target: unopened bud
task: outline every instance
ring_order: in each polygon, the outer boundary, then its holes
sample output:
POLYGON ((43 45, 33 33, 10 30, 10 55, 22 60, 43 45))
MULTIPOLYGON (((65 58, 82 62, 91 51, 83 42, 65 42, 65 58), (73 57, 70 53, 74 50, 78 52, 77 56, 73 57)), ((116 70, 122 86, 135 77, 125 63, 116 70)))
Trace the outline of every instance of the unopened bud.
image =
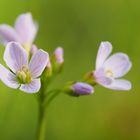
POLYGON ((51 59, 52 65, 53 73, 56 74, 60 73, 63 67, 64 60, 63 56, 64 58, 64 55, 63 48, 59 47, 57 48, 56 48, 53 55, 51 59))
POLYGON ((74 96, 89 95, 94 93, 94 88, 90 85, 86 83, 80 82, 78 82, 76 83, 71 86, 72 90, 74 96))
POLYGON ((63 59, 64 53, 63 48, 61 47, 59 47, 55 49, 54 54, 56 61, 58 64, 62 64, 64 61, 64 57, 63 59))

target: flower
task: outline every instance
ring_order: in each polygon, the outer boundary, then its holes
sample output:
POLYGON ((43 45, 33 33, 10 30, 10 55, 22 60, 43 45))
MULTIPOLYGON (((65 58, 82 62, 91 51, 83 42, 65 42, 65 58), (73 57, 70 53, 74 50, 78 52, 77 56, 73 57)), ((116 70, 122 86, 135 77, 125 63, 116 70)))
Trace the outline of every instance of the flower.
POLYGON ((11 42, 7 44, 4 54, 4 60, 9 68, 11 69, 9 70, 2 65, 0 63, 0 78, 3 83, 9 87, 16 89, 18 88, 22 91, 29 93, 34 93, 38 92, 41 86, 40 79, 41 78, 38 78, 42 73, 44 70, 48 62, 48 57, 49 59, 48 53, 42 50, 38 50, 32 57, 29 63, 28 62, 28 55, 24 48, 18 43, 14 42, 11 42))
POLYGON ((93 94, 94 92, 94 88, 90 85, 86 83, 81 82, 77 82, 71 86, 73 93, 74 96, 87 95, 93 94))
POLYGON ((132 64, 127 55, 123 53, 117 53, 109 57, 109 56, 112 51, 112 47, 111 43, 107 42, 101 42, 98 52, 96 62, 96 70, 93 72, 94 74, 95 81, 99 84, 107 88, 115 90, 130 90, 132 88, 131 84, 132 83, 128 81, 123 79, 119 79, 123 76, 128 73, 132 66, 132 64))
POLYGON ((14 28, 6 24, 4 24, 0 25, 0 35, 2 39, 2 42, 5 46, 8 42, 15 41, 21 43, 25 49, 30 50, 31 47, 36 35, 38 28, 37 24, 33 21, 31 13, 24 13, 26 14, 21 14, 21 15, 17 17, 15 24, 15 27, 14 28))

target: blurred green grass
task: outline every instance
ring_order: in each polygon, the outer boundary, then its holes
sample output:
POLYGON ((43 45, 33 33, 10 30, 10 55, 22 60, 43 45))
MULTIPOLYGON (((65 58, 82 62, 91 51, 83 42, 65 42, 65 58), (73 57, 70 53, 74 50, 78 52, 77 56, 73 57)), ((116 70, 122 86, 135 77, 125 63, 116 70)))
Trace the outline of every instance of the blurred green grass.
MULTIPOLYGON (((95 93, 91 96, 76 98, 72 98, 63 94, 56 98, 48 109, 47 128, 46 132, 47 140, 113 140, 140 140, 140 90, 140 60, 140 27, 139 29, 140 21, 140 0, 134 0, 73 0, 69 1, 63 0, 13 0, 14 1, 6 0, 0 0, 0 23, 5 23, 13 25, 16 18, 21 13, 30 11, 39 24, 39 31, 35 42, 39 47, 49 51, 49 52, 53 52, 54 48, 58 46, 63 46, 65 50, 65 67, 63 73, 54 83, 55 87, 61 85, 66 81, 80 79, 83 74, 90 70, 94 69, 97 50, 100 42, 106 40, 111 41, 114 47, 113 51, 117 52, 121 51, 129 55, 133 63, 133 68, 126 77, 126 78, 131 80, 133 84, 133 89, 129 92, 122 92, 112 91, 98 86, 95 93)), ((37 103, 34 96, 10 89, 0 82, 0 140, 34 140, 36 135, 37 115, 37 103)), ((1 58, 0 60, 3 64, 2 58, 4 48, 1 46, 0 53, 1 58)))

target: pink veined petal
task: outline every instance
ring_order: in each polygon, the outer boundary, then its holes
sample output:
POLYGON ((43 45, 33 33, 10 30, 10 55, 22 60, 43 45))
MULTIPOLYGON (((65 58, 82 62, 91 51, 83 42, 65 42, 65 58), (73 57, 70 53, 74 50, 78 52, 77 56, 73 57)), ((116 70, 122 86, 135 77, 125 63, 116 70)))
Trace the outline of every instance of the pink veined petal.
POLYGON ((2 82, 6 85, 11 88, 14 88, 15 89, 19 87, 19 84, 17 80, 16 81, 16 76, 6 68, 2 65, 0 63, 0 78, 2 82))
POLYGON ((17 34, 15 30, 13 30, 15 29, 10 26, 5 24, 1 24, 3 25, 0 25, 0 36, 3 44, 5 45, 9 42, 13 41, 17 41, 20 42, 20 39, 17 34))
POLYGON ((105 69, 108 70, 108 69, 112 71, 113 73, 113 77, 116 78, 122 77, 124 75, 131 69, 132 65, 132 64, 129 59, 127 55, 123 53, 117 53, 108 58, 104 65, 105 69))
POLYGON ((40 49, 41 50, 39 50, 33 55, 29 64, 29 69, 31 74, 33 78, 35 78, 41 75, 47 65, 49 58, 49 57, 48 53, 40 49))
POLYGON ((112 50, 112 46, 111 43, 106 41, 107 42, 101 42, 97 55, 96 62, 96 69, 99 69, 101 66, 102 68, 102 66, 107 58, 110 54, 112 50))
POLYGON ((41 84, 40 79, 34 79, 30 82, 32 83, 26 84, 21 84, 20 90, 27 93, 36 93, 40 90, 41 84))
POLYGON ((121 79, 117 79, 113 81, 111 85, 108 85, 105 87, 111 89, 116 90, 130 90, 132 87, 131 82, 126 80, 121 79))
POLYGON ((112 83, 112 79, 107 77, 97 77, 96 80, 97 83, 103 86, 106 86, 111 84, 112 83))
POLYGON ((100 70, 96 70, 94 73, 94 77, 97 83, 103 86, 110 85, 112 83, 112 79, 108 77, 105 76, 104 71, 103 69, 98 69, 100 70))
POLYGON ((27 53, 22 46, 18 43, 15 42, 11 42, 7 44, 4 54, 4 59, 7 65, 15 74, 17 70, 21 70, 23 65, 27 65, 28 63, 28 55, 27 53))
POLYGON ((27 13, 20 15, 17 19, 15 25, 15 29, 17 33, 20 37, 22 41, 23 44, 32 44, 36 35, 38 28, 37 24, 33 21, 31 13, 27 13))

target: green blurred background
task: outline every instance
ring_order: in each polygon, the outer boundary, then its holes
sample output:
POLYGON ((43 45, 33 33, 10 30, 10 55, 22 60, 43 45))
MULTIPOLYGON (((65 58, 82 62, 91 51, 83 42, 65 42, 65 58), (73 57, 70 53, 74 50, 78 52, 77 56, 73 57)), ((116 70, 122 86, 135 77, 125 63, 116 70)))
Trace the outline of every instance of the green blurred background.
MULTIPOLYGON (((62 85, 66 81, 79 79, 88 71, 94 69, 96 55, 100 42, 108 40, 114 45, 114 52, 121 51, 128 54, 133 63, 133 68, 126 77, 128 79, 132 81, 133 85, 133 89, 129 92, 122 92, 112 91, 99 86, 97 87, 94 95, 75 98, 73 98, 66 95, 62 94, 55 99, 49 107, 47 111, 48 115, 46 121, 47 128, 46 131, 46 140, 140 140, 140 69, 140 0, 0 0, 0 23, 5 23, 13 25, 16 18, 19 14, 30 11, 39 24, 39 31, 35 42, 39 47, 53 53, 54 48, 58 46, 63 46, 65 50, 65 67, 62 75, 58 77, 54 84, 56 86, 62 85)), ((33 95, 26 94, 10 89, 0 82, 0 140, 35 140, 36 138, 37 117, 38 109, 36 100, 33 95)), ((1 57, 0 62, 2 62, 3 57, 2 57, 4 48, 1 46, 0 53, 1 57)))

